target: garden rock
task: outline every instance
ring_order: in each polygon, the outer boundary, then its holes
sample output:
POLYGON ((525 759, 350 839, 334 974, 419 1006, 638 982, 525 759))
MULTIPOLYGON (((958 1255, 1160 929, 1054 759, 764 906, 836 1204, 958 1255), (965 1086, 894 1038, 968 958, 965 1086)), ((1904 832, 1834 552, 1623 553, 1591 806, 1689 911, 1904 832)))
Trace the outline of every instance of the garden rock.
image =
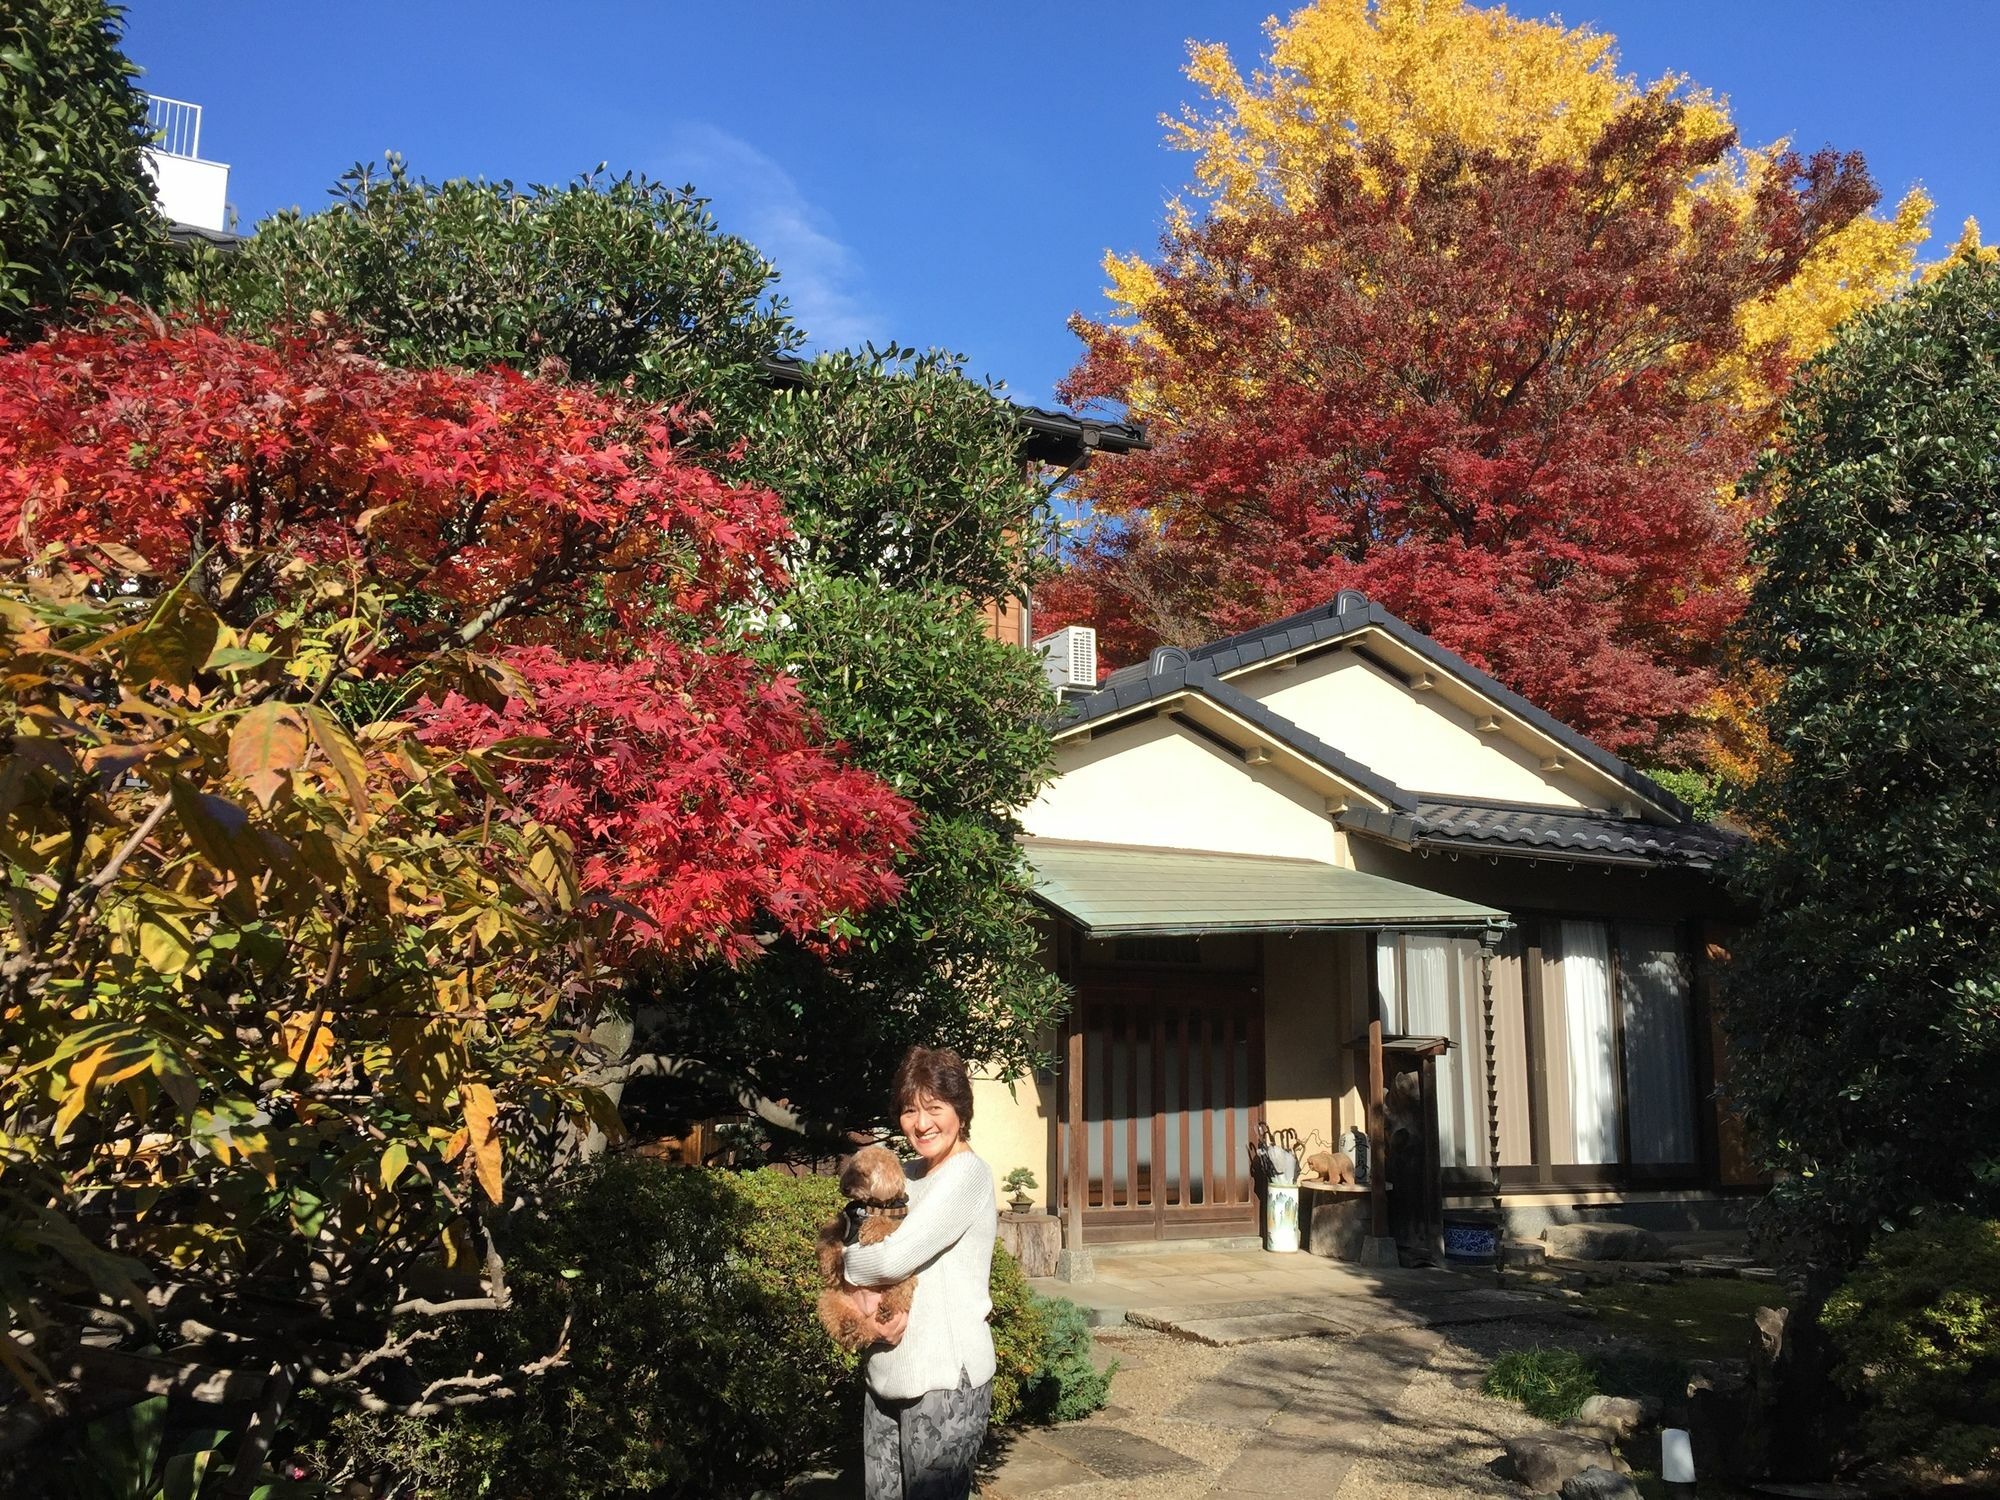
POLYGON ((1564 1481, 1559 1492, 1562 1500, 1640 1500, 1641 1492, 1628 1475, 1590 1467, 1575 1474, 1564 1481))
POLYGON ((1542 1240, 1549 1255, 1564 1259, 1588 1261, 1661 1261, 1667 1259, 1667 1249, 1653 1233, 1637 1226, 1614 1223, 1580 1223, 1549 1226, 1542 1231, 1542 1240))
POLYGON ((1592 1468, 1622 1473, 1629 1469, 1604 1440, 1569 1432, 1553 1431, 1525 1435, 1507 1440, 1505 1448, 1520 1481, 1535 1494, 1557 1495, 1566 1479, 1592 1468))
POLYGON ((1585 1400, 1574 1417, 1564 1425, 1564 1430, 1613 1442, 1622 1441, 1656 1422, 1660 1413, 1660 1403, 1654 1398, 1638 1399, 1594 1394, 1585 1400))

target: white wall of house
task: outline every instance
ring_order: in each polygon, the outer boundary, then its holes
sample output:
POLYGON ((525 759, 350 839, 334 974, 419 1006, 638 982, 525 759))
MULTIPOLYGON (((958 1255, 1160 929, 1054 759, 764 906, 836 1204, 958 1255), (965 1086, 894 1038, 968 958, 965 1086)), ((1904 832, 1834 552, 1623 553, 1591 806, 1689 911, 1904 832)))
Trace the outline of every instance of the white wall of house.
POLYGON ((153 179, 160 210, 169 221, 212 231, 227 229, 228 165, 147 148, 141 155, 153 179))
POLYGON ((1322 797, 1270 766, 1254 767, 1172 719, 1155 719, 1135 726, 1118 728, 1093 740, 1073 739, 1058 745, 1056 778, 1020 816, 1028 835, 1053 839, 1293 857, 1339 863, 1340 845, 1322 797))
POLYGON ((1031 1169, 1039 1185, 1028 1193, 1040 1209, 1056 1201, 1048 1164, 1051 1141, 1058 1127, 1058 1107, 1053 1080, 1039 1081, 1032 1077, 1021 1078, 1011 1086, 990 1077, 975 1077, 972 1081, 974 1111, 970 1141, 993 1174, 998 1202, 1006 1203, 1012 1195, 1001 1185, 1008 1173, 1019 1166, 1031 1169))
POLYGON ((1540 769, 1542 754, 1495 731, 1479 732, 1472 712, 1445 699, 1438 690, 1416 691, 1357 656, 1341 650, 1288 669, 1266 668, 1229 679, 1230 685, 1259 699, 1274 711, 1407 790, 1469 800, 1533 803, 1566 808, 1605 805, 1601 792, 1594 799, 1580 780, 1540 769))

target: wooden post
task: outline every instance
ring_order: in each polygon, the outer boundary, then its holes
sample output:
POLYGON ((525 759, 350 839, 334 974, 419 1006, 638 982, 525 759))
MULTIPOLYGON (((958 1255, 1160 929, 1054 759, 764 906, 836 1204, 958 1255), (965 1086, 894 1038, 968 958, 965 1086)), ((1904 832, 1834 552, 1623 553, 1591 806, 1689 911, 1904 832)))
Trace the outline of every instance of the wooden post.
POLYGON ((1069 1128, 1065 1144, 1067 1152, 1063 1200, 1063 1247, 1069 1250, 1081 1249, 1083 1240, 1083 1213, 1088 1191, 1084 1106, 1084 1036, 1082 1007, 1079 1003, 1072 1011, 1066 1050, 1066 1109, 1069 1128))
POLYGON ((1389 1235, 1387 1195, 1387 1139, 1383 1023, 1378 1017, 1370 1021, 1368 1035, 1368 1074, 1367 1113, 1369 1145, 1369 1181, 1371 1205, 1371 1234, 1378 1239, 1389 1235))

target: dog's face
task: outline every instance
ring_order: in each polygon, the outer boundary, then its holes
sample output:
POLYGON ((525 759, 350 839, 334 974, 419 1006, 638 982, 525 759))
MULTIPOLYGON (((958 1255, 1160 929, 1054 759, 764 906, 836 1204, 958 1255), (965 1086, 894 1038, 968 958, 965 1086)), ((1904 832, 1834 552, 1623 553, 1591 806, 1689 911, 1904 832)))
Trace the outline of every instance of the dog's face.
POLYGON ((842 1172, 840 1182, 842 1192, 848 1199, 871 1204, 889 1204, 905 1195, 906 1183, 901 1164, 893 1153, 881 1146, 869 1146, 857 1151, 842 1172))

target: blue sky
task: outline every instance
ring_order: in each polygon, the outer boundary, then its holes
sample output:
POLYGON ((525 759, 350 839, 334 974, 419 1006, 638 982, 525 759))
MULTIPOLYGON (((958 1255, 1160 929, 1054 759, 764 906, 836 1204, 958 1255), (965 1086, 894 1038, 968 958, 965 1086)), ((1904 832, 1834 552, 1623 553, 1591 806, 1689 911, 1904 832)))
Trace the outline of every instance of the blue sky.
MULTIPOLYGON (((246 226, 277 207, 318 205, 342 169, 396 148, 423 174, 561 181, 602 161, 701 188, 727 228, 752 238, 779 264, 797 318, 819 346, 882 342, 952 347, 1023 399, 1045 402, 1077 354, 1066 316, 1102 310, 1102 253, 1153 245, 1163 200, 1184 183, 1187 159, 1163 146, 1159 118, 1193 96, 1181 71, 1188 38, 1224 41, 1244 64, 1258 55, 1268 5, 1125 0, 980 6, 876 0, 626 0, 276 3, 272 0, 129 0, 126 48, 153 91, 204 105, 203 155, 232 164, 230 198, 246 226)), ((2000 239, 2000 96, 1991 67, 2000 50, 2000 5, 1987 0, 1578 0, 1557 13, 1617 36, 1625 70, 1649 79, 1676 70, 1729 97, 1745 139, 1862 150, 1890 199, 1920 180, 1939 202, 1933 233, 1946 245, 1969 214, 2000 239)))

